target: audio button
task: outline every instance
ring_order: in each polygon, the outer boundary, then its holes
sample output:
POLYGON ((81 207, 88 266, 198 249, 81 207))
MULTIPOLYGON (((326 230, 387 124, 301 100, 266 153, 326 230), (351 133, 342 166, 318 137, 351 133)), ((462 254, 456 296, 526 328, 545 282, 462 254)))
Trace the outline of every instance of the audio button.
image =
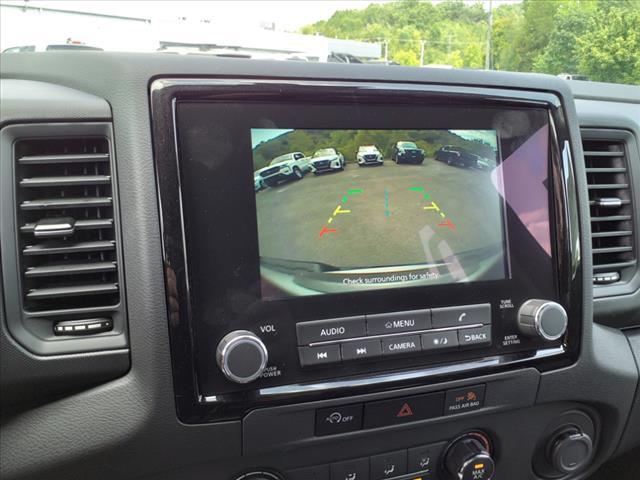
POLYGON ((361 316, 347 317, 298 323, 296 329, 298 341, 298 345, 306 345, 317 342, 322 342, 339 340, 347 338, 362 337, 366 336, 366 324, 364 315, 361 316))

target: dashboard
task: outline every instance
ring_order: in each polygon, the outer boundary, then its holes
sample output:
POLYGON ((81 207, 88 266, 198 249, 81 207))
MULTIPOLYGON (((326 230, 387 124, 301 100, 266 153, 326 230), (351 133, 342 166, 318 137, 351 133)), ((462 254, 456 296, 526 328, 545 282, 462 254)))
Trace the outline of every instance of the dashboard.
POLYGON ((618 461, 631 478, 638 465, 628 459, 640 446, 640 272, 637 259, 640 234, 640 87, 563 80, 545 75, 364 65, 335 65, 98 52, 2 55, 0 150, 1 353, 2 427, 0 455, 2 478, 202 478, 226 480, 610 479, 607 467, 618 461))

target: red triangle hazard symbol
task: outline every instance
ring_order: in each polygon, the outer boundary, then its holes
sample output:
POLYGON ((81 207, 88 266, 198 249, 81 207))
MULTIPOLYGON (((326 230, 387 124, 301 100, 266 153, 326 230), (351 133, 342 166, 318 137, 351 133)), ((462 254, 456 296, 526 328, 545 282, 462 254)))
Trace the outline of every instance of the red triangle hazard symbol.
POLYGON ((413 416, 414 414, 409 404, 408 403, 404 403, 403 405, 396 416, 398 418, 413 416))

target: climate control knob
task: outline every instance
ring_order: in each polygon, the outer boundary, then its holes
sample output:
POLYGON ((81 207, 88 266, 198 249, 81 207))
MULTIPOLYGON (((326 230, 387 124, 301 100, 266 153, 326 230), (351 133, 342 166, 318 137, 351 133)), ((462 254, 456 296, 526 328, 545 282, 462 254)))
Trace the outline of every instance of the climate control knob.
POLYGON ((494 477, 495 465, 490 453, 490 447, 488 439, 483 433, 477 432, 473 432, 464 435, 453 441, 449 446, 446 451, 444 459, 444 469, 456 480, 490 480, 494 477))
POLYGON ((280 476, 273 473, 261 471, 259 472, 253 472, 242 475, 235 480, 283 480, 280 476))
POLYGON ((266 367, 268 359, 268 352, 264 344, 257 335, 249 331, 242 330, 238 330, 229 333, 221 340, 217 347, 216 358, 219 367, 227 379, 236 383, 245 384, 253 381, 260 377, 266 367))
POLYGON ((554 341, 560 339, 566 332, 568 320, 566 311, 561 305, 556 302, 538 299, 531 299, 522 304, 518 312, 518 327, 521 333, 530 337, 538 337, 548 341, 554 341))

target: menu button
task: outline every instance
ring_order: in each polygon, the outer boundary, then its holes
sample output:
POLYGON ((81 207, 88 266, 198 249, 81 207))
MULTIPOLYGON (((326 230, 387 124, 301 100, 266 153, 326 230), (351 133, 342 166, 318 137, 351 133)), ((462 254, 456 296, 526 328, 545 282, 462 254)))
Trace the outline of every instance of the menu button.
POLYGON ((367 329, 367 335, 373 335, 388 334, 409 331, 425 330, 431 327, 431 314, 429 309, 419 310, 370 315, 366 315, 367 329))

